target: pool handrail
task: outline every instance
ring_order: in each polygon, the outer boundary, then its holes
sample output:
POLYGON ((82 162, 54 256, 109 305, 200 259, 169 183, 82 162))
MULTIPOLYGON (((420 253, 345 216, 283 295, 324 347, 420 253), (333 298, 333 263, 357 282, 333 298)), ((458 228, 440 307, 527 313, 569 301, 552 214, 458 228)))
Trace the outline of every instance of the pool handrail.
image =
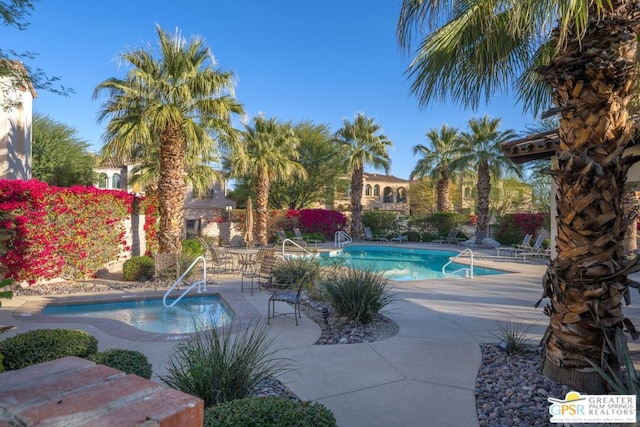
POLYGON ((454 275, 460 272, 465 272, 465 278, 473 278, 474 260, 474 255, 472 249, 466 248, 450 259, 442 268, 442 272, 445 277, 449 277, 454 275), (470 267, 463 267, 454 271, 450 273, 446 273, 446 267, 451 264, 465 252, 468 252, 470 255, 470 267))
POLYGON ((197 286, 198 288, 197 292, 199 293, 207 291, 206 286, 207 282, 206 259, 202 256, 198 256, 192 263, 185 271, 172 285, 167 291, 164 295, 162 300, 164 307, 168 308, 172 307, 177 303, 192 289, 197 286), (203 265, 203 280, 196 281, 192 284, 174 301, 168 305, 166 300, 169 295, 182 281, 193 268, 197 263, 198 261, 202 261, 203 265))
POLYGON ((337 247, 341 247, 347 244, 352 242, 352 240, 353 240, 351 236, 345 232, 341 230, 335 232, 334 239, 334 246, 337 247))

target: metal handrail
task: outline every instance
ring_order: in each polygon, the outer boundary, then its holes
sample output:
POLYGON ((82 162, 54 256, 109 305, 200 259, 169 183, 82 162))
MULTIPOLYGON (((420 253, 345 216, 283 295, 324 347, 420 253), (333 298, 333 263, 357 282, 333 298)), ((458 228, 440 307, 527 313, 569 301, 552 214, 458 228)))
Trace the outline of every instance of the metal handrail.
POLYGON ((310 252, 302 246, 297 243, 291 239, 287 238, 282 241, 282 258, 284 259, 286 255, 285 252, 285 247, 287 242, 289 242, 296 246, 300 249, 306 253, 310 255, 315 255, 311 252, 310 252))
POLYGON ((341 230, 335 232, 334 239, 334 246, 336 247, 340 247, 344 246, 344 245, 352 242, 353 240, 351 236, 345 232, 341 230), (341 239, 344 238, 344 240, 341 239))
POLYGON ((197 292, 199 293, 207 291, 206 286, 207 282, 206 259, 202 256, 198 256, 192 263, 185 271, 172 285, 165 294, 162 300, 164 307, 173 307, 177 303, 192 289, 197 286, 198 288, 197 292), (182 281, 193 268, 200 259, 203 264, 203 280, 197 281, 192 284, 174 301, 170 304, 167 304, 166 300, 169 295, 182 281))
POLYGON ((468 248, 462 251, 452 258, 442 267, 442 272, 444 276, 451 276, 456 274, 460 272, 465 272, 465 277, 469 278, 473 278, 474 258, 473 251, 468 248), (446 272, 446 267, 453 263, 457 259, 466 252, 469 252, 470 256, 470 266, 461 268, 449 273, 446 272))

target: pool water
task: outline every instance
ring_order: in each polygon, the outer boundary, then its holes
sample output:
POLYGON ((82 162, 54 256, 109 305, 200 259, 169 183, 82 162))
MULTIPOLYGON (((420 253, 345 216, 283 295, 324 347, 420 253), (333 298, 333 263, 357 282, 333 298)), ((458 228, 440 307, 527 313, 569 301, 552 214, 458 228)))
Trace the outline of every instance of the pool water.
MULTIPOLYGON (((372 268, 382 273, 385 278, 397 281, 404 281, 428 279, 438 279, 447 277, 442 273, 442 267, 454 256, 459 252, 408 248, 369 246, 347 246, 338 251, 322 254, 320 261, 322 265, 341 264, 358 269, 365 269, 372 268)), ((473 276, 481 275, 502 274, 505 271, 474 266, 473 276)), ((447 267, 447 273, 469 266, 461 264, 453 263, 447 267)))
POLYGON ((197 326, 201 329, 223 326, 233 320, 234 313, 219 295, 211 295, 195 297, 185 297, 173 307, 169 308, 164 307, 161 299, 150 299, 144 300, 86 304, 62 305, 49 305, 43 309, 42 314, 55 316, 76 317, 103 318, 116 320, 145 331, 150 332, 169 334, 182 334, 195 332, 197 326))

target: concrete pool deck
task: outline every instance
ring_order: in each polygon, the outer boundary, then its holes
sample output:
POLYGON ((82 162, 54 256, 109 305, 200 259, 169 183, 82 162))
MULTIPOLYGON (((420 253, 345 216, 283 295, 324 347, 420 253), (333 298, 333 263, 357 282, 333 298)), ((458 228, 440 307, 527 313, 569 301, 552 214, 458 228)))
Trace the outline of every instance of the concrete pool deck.
MULTIPOLYGON (((320 328, 304 315, 297 328, 291 318, 279 317, 270 322, 280 356, 294 360, 293 370, 279 378, 302 399, 318 401, 332 410, 341 426, 471 426, 478 425, 475 404, 475 381, 481 360, 480 343, 496 341, 492 335, 499 321, 519 321, 532 326, 528 333, 533 342, 540 339, 548 323, 541 309, 532 308, 541 295, 540 281, 546 266, 540 262, 532 263, 492 257, 493 251, 479 250, 477 262, 483 265, 519 273, 477 277, 473 279, 440 279, 406 282, 392 282, 398 298, 385 314, 399 324, 399 333, 390 339, 373 343, 317 346, 313 345, 320 335, 320 328)), ((13 315, 24 303, 43 299, 39 297, 17 297, 11 300, 2 300, 0 311, 0 325, 16 325, 14 329, 1 335, 0 340, 31 329, 64 327, 82 329, 97 337, 101 350, 109 348, 125 348, 140 351, 147 355, 154 368, 154 380, 164 372, 164 364, 175 345, 175 341, 144 341, 112 335, 90 324, 83 323, 39 322, 13 315)), ((210 287, 221 292, 233 294, 257 311, 261 322, 266 322, 267 294, 262 292, 240 294, 240 276, 223 275, 216 277, 220 284, 210 287)), ((625 308, 625 313, 638 325, 640 296, 632 291, 632 306, 625 308)), ((418 244, 413 247, 443 249, 456 247, 418 244)), ((398 246, 409 247, 406 242, 398 246)))

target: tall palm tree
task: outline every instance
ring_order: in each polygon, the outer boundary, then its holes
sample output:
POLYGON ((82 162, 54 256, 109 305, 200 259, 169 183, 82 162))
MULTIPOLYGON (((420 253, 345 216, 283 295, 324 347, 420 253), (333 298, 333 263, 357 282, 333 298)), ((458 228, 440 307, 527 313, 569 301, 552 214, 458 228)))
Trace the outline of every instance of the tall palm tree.
POLYGON ((363 113, 359 113, 352 123, 346 118, 343 122, 343 127, 336 132, 336 138, 342 145, 346 163, 346 171, 351 174, 351 208, 352 212, 351 223, 351 232, 354 239, 361 239, 363 235, 362 220, 362 199, 364 166, 370 165, 377 169, 383 168, 386 174, 390 171, 391 161, 386 148, 393 146, 387 135, 377 133, 382 130, 373 118, 367 118, 363 113))
POLYGON ((477 177, 477 201, 476 210, 478 231, 488 231, 489 208, 492 178, 499 179, 505 173, 512 172, 519 176, 522 176, 521 169, 505 156, 501 148, 503 143, 516 137, 514 130, 499 131, 500 119, 493 119, 485 116, 480 119, 471 119, 468 123, 471 132, 462 132, 461 141, 463 146, 460 157, 453 163, 457 167, 465 167, 473 169, 477 177))
POLYGON ((268 223, 268 209, 269 194, 272 183, 297 176, 304 177, 306 172, 297 161, 298 157, 297 147, 299 141, 289 123, 281 123, 275 118, 267 119, 262 115, 258 115, 253 120, 253 125, 247 124, 241 134, 240 141, 233 145, 228 162, 228 166, 234 177, 242 178, 254 185, 256 204, 256 235, 258 244, 266 245, 268 241, 267 227, 268 223))
POLYGON ((603 383, 586 360, 616 364, 616 357, 606 347, 607 338, 613 342, 617 328, 625 328, 636 338, 635 329, 622 313, 621 300, 629 297, 627 273, 638 270, 637 262, 625 259, 622 242, 631 219, 624 215, 622 199, 628 168, 638 159, 624 154, 626 148, 633 144, 636 119, 631 107, 638 94, 638 34, 640 30, 640 12, 637 1, 615 0, 570 1, 513 0, 485 1, 403 0, 398 23, 398 42, 410 52, 414 34, 425 29, 408 71, 412 91, 422 105, 450 96, 456 102, 473 107, 494 93, 512 88, 518 91, 524 106, 535 113, 554 104, 550 112, 560 114, 558 162, 551 170, 558 187, 556 218, 557 227, 556 256, 549 266, 544 279, 543 298, 550 298, 545 313, 551 318, 543 340, 544 358, 542 371, 551 378, 578 390, 594 394, 603 390, 603 383))
POLYGON ((451 207, 449 195, 449 183, 454 177, 456 171, 452 162, 460 156, 460 135, 457 128, 450 127, 445 124, 439 129, 431 129, 426 135, 430 141, 432 148, 419 144, 413 147, 413 154, 422 156, 417 162, 410 176, 411 179, 429 176, 433 181, 437 183, 437 212, 446 212, 450 211, 451 207))
POLYGON ((181 247, 184 202, 187 194, 186 175, 186 165, 203 164, 211 159, 216 148, 216 141, 212 135, 229 135, 234 133, 231 121, 233 115, 243 113, 243 108, 234 97, 233 73, 214 68, 212 52, 199 38, 194 38, 187 44, 178 31, 171 36, 158 26, 156 30, 158 37, 159 56, 149 47, 123 53, 120 58, 130 67, 124 79, 110 78, 99 84, 94 91, 94 98, 103 92, 108 96, 99 113, 99 120, 109 119, 105 134, 106 144, 103 152, 119 159, 139 160, 157 166, 158 180, 157 189, 160 216, 159 249, 160 253, 179 252, 181 247))

